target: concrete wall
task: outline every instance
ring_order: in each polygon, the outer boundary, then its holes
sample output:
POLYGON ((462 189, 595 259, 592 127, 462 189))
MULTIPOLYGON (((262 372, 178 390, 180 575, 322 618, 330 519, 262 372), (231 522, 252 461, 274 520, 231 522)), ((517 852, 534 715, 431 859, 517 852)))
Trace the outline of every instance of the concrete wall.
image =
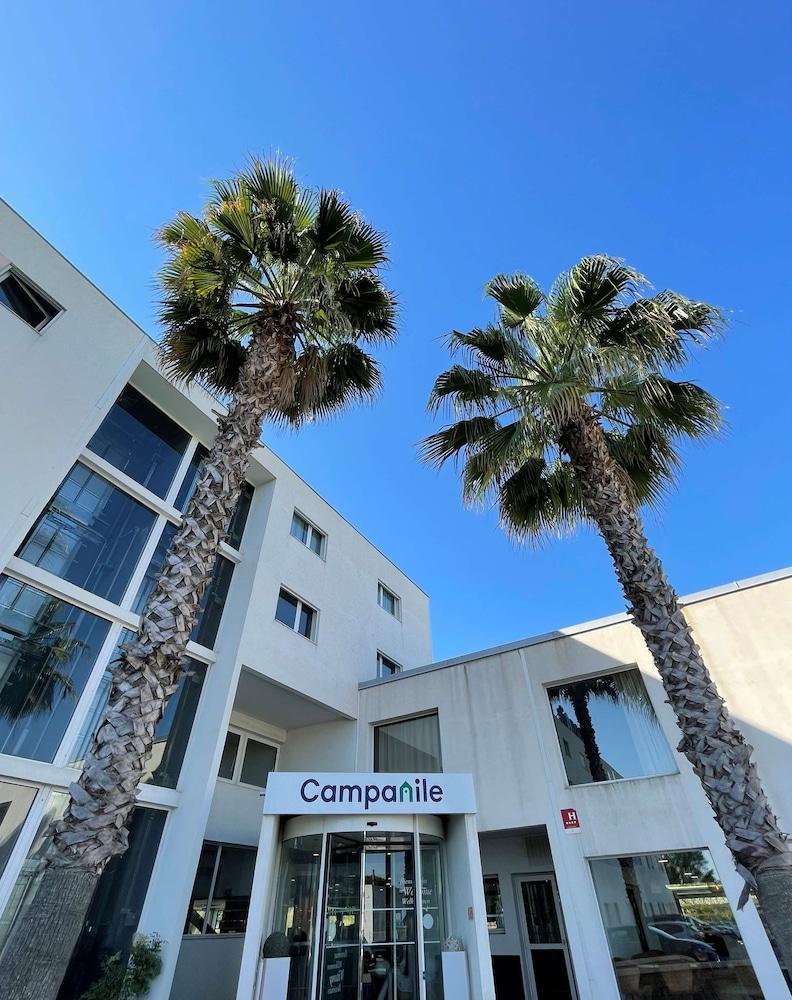
MULTIPOLYGON (((581 998, 604 1000, 618 997, 588 863, 588 858, 700 847, 709 848, 734 911, 742 885, 698 781, 686 759, 674 752, 678 774, 569 787, 546 689, 547 685, 636 665, 641 670, 652 705, 670 747, 676 747, 680 734, 657 673, 637 629, 624 618, 574 628, 361 688, 358 767, 370 767, 373 724, 428 710, 438 709, 444 771, 471 771, 475 781, 479 810, 477 820, 480 833, 546 825, 581 998), (578 832, 564 832, 559 811, 575 807, 582 826, 578 832)), ((792 824, 792 686, 779 681, 792 671, 792 575, 784 574, 689 600, 686 610, 719 687, 756 748, 757 760, 772 802, 787 830, 792 824)), ((767 997, 788 995, 756 913, 751 904, 736 917, 767 997)))

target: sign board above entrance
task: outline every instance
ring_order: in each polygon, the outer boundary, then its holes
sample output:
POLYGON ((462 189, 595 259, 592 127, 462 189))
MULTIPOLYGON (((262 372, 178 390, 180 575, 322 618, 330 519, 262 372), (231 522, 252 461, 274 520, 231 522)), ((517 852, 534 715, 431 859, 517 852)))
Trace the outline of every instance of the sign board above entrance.
POLYGON ((468 774, 365 773, 273 772, 268 776, 263 813, 274 815, 324 814, 359 814, 368 812, 380 814, 441 814, 474 813, 476 809, 472 777, 468 774))

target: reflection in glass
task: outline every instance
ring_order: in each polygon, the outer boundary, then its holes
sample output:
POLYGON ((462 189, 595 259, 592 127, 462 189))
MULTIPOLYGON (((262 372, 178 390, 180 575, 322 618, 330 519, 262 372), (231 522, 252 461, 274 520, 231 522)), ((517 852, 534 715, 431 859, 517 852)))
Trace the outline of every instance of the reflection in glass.
POLYGON ((421 773, 434 773, 442 771, 440 748, 440 739, 438 717, 436 713, 375 727, 374 771, 388 773, 412 772, 421 773))
POLYGON ((134 388, 127 385, 88 444, 90 450, 160 497, 166 495, 189 440, 189 434, 134 388))
POLYGON ((224 844, 205 843, 201 853, 188 911, 184 933, 192 935, 201 934, 211 935, 232 933, 243 934, 247 924, 256 854, 256 849, 224 844))
POLYGON ((312 961, 312 945, 317 914, 322 836, 317 834, 288 840, 282 845, 280 873, 272 932, 287 935, 291 960, 286 1000, 309 1000, 311 989, 312 961))
POLYGON ((426 1000, 444 1000, 442 969, 442 945, 446 938, 441 855, 441 840, 433 836, 420 834, 421 862, 421 917, 424 941, 424 977, 426 985, 426 1000))
POLYGON ((36 794, 36 788, 6 781, 0 781, 0 875, 2 874, 36 794))
MULTIPOLYGON (((171 788, 176 787, 192 729, 206 672, 206 665, 187 656, 184 661, 184 668, 179 678, 177 690, 170 696, 163 715, 155 731, 152 752, 143 769, 141 781, 171 788)), ((87 717, 81 728, 70 755, 70 765, 81 767, 97 730, 101 724, 110 696, 112 684, 112 667, 118 656, 120 647, 135 636, 131 630, 122 630, 99 685, 87 717)))
POLYGON ((165 558, 178 529, 178 526, 171 522, 167 522, 163 528, 135 597, 132 607, 132 611, 137 614, 142 614, 149 597, 154 588, 157 578, 165 565, 165 558))
POLYGON ((0 576, 0 752, 51 762, 73 713, 74 709, 109 630, 109 622, 11 578, 0 576))
POLYGON ((197 486, 203 470, 203 462, 208 453, 208 449, 203 445, 199 443, 191 456, 188 467, 174 502, 174 506, 184 514, 197 486))
POLYGON ((500 882, 498 876, 484 876, 483 880, 488 932, 504 931, 504 921, 500 882))
POLYGON ((638 668, 571 682, 547 689, 569 784, 576 784, 634 777, 674 773, 676 769, 673 756, 659 725, 638 668))
POLYGON ((599 904, 622 997, 684 995, 719 1000, 756 1000, 762 996, 730 907, 707 851, 689 851, 596 860, 590 861, 599 904))
POLYGON ((84 465, 76 463, 32 528, 16 555, 22 559, 114 603, 120 602, 156 518, 154 513, 84 465))

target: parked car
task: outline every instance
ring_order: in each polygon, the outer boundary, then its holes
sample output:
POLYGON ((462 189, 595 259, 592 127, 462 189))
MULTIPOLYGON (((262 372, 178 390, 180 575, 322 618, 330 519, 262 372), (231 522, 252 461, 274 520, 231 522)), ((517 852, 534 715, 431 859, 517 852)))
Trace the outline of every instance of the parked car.
POLYGON ((720 957, 715 948, 703 941, 693 929, 694 936, 685 936, 691 934, 691 928, 683 921, 663 921, 661 927, 656 923, 652 923, 647 926, 658 938, 662 951, 668 954, 687 955, 701 962, 720 962, 720 957))

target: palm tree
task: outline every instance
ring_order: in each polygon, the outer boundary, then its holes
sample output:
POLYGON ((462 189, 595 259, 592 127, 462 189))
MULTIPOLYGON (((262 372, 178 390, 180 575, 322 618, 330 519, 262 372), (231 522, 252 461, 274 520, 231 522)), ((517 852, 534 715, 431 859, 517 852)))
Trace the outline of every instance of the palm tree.
POLYGON ((194 620, 266 418, 299 426, 303 421, 334 413, 351 401, 372 399, 381 385, 378 365, 363 349, 395 335, 395 302, 379 274, 387 259, 385 238, 357 215, 336 191, 300 188, 287 163, 255 160, 232 180, 217 182, 201 218, 182 212, 158 234, 167 256, 161 275, 164 369, 176 379, 197 380, 228 398, 228 410, 220 419, 200 480, 145 608, 136 637, 124 646, 115 666, 109 703, 63 819, 56 825, 52 854, 34 903, 19 922, 0 962, 0 980, 8 1000, 54 1000, 99 876, 110 858, 126 851, 128 822, 157 724, 177 681, 194 620))
POLYGON ((437 378, 429 401, 433 410, 450 403, 455 420, 424 442, 424 459, 439 466, 451 459, 462 459, 463 498, 471 504, 497 502, 503 528, 514 537, 534 539, 571 530, 583 522, 594 523, 605 541, 632 617, 653 657, 682 732, 680 747, 699 777, 747 888, 756 888, 762 911, 787 966, 792 969, 792 854, 762 788, 750 747, 731 717, 710 676, 675 593, 645 535, 639 507, 656 504, 676 476, 681 440, 708 436, 721 426, 720 403, 696 384, 670 377, 687 363, 692 349, 709 340, 723 324, 716 308, 667 290, 649 295, 644 277, 618 260, 601 255, 588 257, 559 277, 547 296, 527 275, 497 276, 486 289, 498 308, 493 324, 449 337, 451 348, 465 353, 469 365, 456 364, 437 378))

